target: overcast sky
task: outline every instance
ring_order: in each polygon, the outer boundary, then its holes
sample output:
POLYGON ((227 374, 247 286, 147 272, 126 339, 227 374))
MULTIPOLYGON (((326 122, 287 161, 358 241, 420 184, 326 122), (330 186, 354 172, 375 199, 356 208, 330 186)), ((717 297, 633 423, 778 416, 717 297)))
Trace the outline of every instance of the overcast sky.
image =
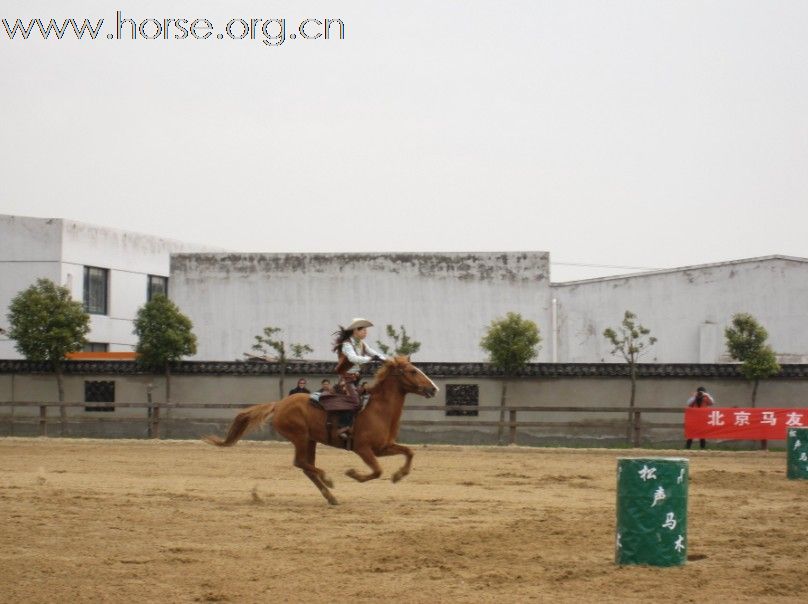
MULTIPOLYGON (((105 19, 99 40, 9 39, 0 24, 0 213, 66 218, 243 251, 308 252, 549 250, 554 281, 619 273, 621 269, 567 266, 561 263, 660 268, 772 254, 808 255, 808 1, 789 1, 455 1, 126 1, 2 0, 0 19, 105 19), (229 20, 285 18, 288 37, 304 19, 342 19, 346 39, 290 39, 273 47, 256 40, 216 39, 229 20), (162 39, 114 40, 116 8, 132 19, 207 19, 214 24, 210 39, 162 39)), ((306 31, 313 36, 319 31, 313 20, 306 31)))

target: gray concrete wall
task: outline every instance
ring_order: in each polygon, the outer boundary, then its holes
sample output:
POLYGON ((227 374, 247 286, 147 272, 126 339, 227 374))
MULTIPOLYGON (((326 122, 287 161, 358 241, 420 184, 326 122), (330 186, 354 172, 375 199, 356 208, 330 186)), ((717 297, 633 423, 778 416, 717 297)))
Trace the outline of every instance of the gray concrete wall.
MULTIPOLYGON (((542 406, 625 406, 629 399, 629 380, 622 378, 575 378, 510 379, 508 403, 512 405, 535 406, 536 412, 519 412, 518 421, 569 422, 581 424, 577 426, 525 428, 518 431, 517 443, 529 445, 550 444, 619 444, 625 440, 625 415, 621 413, 566 413, 541 411, 542 406)), ((638 382, 637 405, 670 407, 671 413, 647 415, 643 422, 673 423, 676 427, 645 429, 644 438, 651 444, 679 444, 682 438, 681 413, 685 401, 696 386, 703 385, 714 395, 719 406, 749 406, 752 387, 742 379, 699 379, 666 378, 643 378, 638 382)), ((176 402, 251 404, 277 399, 278 378, 274 376, 179 375, 172 378, 172 399, 176 402)), ((80 407, 70 409, 69 436, 146 438, 146 409, 117 408, 113 413, 89 412, 80 407)), ((407 410, 412 405, 444 404, 447 384, 478 384, 481 405, 499 405, 502 381, 494 378, 459 377, 435 380, 441 390, 437 397, 428 401, 415 395, 408 395, 403 420, 436 420, 442 422, 460 419, 498 421, 498 410, 480 411, 478 418, 447 417, 443 411, 425 411, 407 410)), ((163 438, 197 438, 208 433, 223 433, 237 409, 183 409, 164 412, 161 433, 163 438)), ((73 401, 83 401, 85 380, 115 380, 116 402, 145 402, 148 383, 153 385, 153 401, 164 401, 164 380, 162 376, 68 375, 66 379, 66 399, 73 401)), ((493 444, 496 440, 496 427, 405 426, 400 433, 402 442, 493 444)), ((57 401, 55 378, 50 375, 0 375, 0 401, 7 403, 14 400, 57 401)), ((778 379, 761 383, 757 406, 808 408, 808 379, 778 379)), ((0 435, 37 435, 39 409, 0 404, 0 435)), ((270 429, 251 436, 260 439, 275 438, 270 429)), ((326 376, 306 375, 309 385, 315 385, 326 376)), ((291 375, 284 388, 291 390, 298 376, 291 375)), ((59 412, 52 407, 48 413, 55 423, 59 412)), ((60 427, 54 423, 49 433, 57 436, 60 427)))
MULTIPOLYGON (((382 254, 174 254, 171 266, 171 297, 193 321, 199 344, 195 360, 237 360, 250 350, 256 336, 268 325, 282 328, 285 341, 304 343, 314 348, 312 359, 333 359, 330 348, 332 331, 359 315, 375 322, 368 342, 385 341, 384 325, 405 326, 410 335, 423 344, 416 358, 420 361, 481 361, 486 358, 478 343, 491 321, 513 310, 538 323, 547 343, 550 320, 549 256, 546 252, 486 253, 382 254)), ((537 361, 549 359, 548 344, 544 345, 537 361)))

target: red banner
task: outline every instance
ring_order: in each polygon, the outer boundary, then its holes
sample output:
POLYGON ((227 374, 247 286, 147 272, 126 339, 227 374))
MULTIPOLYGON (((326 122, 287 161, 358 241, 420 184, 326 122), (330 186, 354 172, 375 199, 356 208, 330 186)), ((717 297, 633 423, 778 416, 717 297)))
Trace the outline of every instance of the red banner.
POLYGON ((778 440, 786 438, 786 429, 793 427, 808 427, 808 409, 760 408, 739 408, 704 407, 700 408, 686 408, 685 413, 685 438, 690 439, 751 440, 778 440))

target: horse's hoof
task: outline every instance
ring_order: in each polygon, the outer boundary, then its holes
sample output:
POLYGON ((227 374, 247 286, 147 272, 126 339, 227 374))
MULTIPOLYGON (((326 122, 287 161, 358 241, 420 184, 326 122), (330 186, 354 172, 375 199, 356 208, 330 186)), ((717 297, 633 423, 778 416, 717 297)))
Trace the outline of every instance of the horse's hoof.
POLYGON ((399 482, 405 475, 405 474, 397 472, 392 477, 392 482, 395 483, 399 482))

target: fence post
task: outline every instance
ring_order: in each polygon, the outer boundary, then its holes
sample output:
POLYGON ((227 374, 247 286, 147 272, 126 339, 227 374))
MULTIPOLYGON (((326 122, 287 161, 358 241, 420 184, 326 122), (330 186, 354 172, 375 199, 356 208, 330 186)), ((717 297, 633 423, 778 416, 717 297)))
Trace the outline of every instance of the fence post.
POLYGON ((40 408, 39 431, 40 436, 47 437, 47 406, 41 404, 40 408))
POLYGON ((635 448, 640 446, 641 434, 641 412, 635 410, 634 414, 633 429, 633 441, 632 443, 635 448))
POLYGON ((15 374, 12 373, 11 378, 11 403, 10 430, 11 436, 15 436, 14 424, 14 420, 16 408, 13 404, 15 400, 15 374))
POLYGON ((509 441, 510 444, 516 444, 516 431, 517 429, 516 424, 517 418, 517 414, 516 410, 509 410, 509 422, 510 424, 509 441))
POLYGON ((154 407, 153 414, 153 438, 158 439, 160 438, 160 406, 158 405, 154 407))
POLYGON ((153 419, 153 411, 152 394, 153 384, 150 383, 146 385, 147 391, 147 401, 148 405, 147 410, 147 438, 153 438, 153 427, 152 423, 153 419))

